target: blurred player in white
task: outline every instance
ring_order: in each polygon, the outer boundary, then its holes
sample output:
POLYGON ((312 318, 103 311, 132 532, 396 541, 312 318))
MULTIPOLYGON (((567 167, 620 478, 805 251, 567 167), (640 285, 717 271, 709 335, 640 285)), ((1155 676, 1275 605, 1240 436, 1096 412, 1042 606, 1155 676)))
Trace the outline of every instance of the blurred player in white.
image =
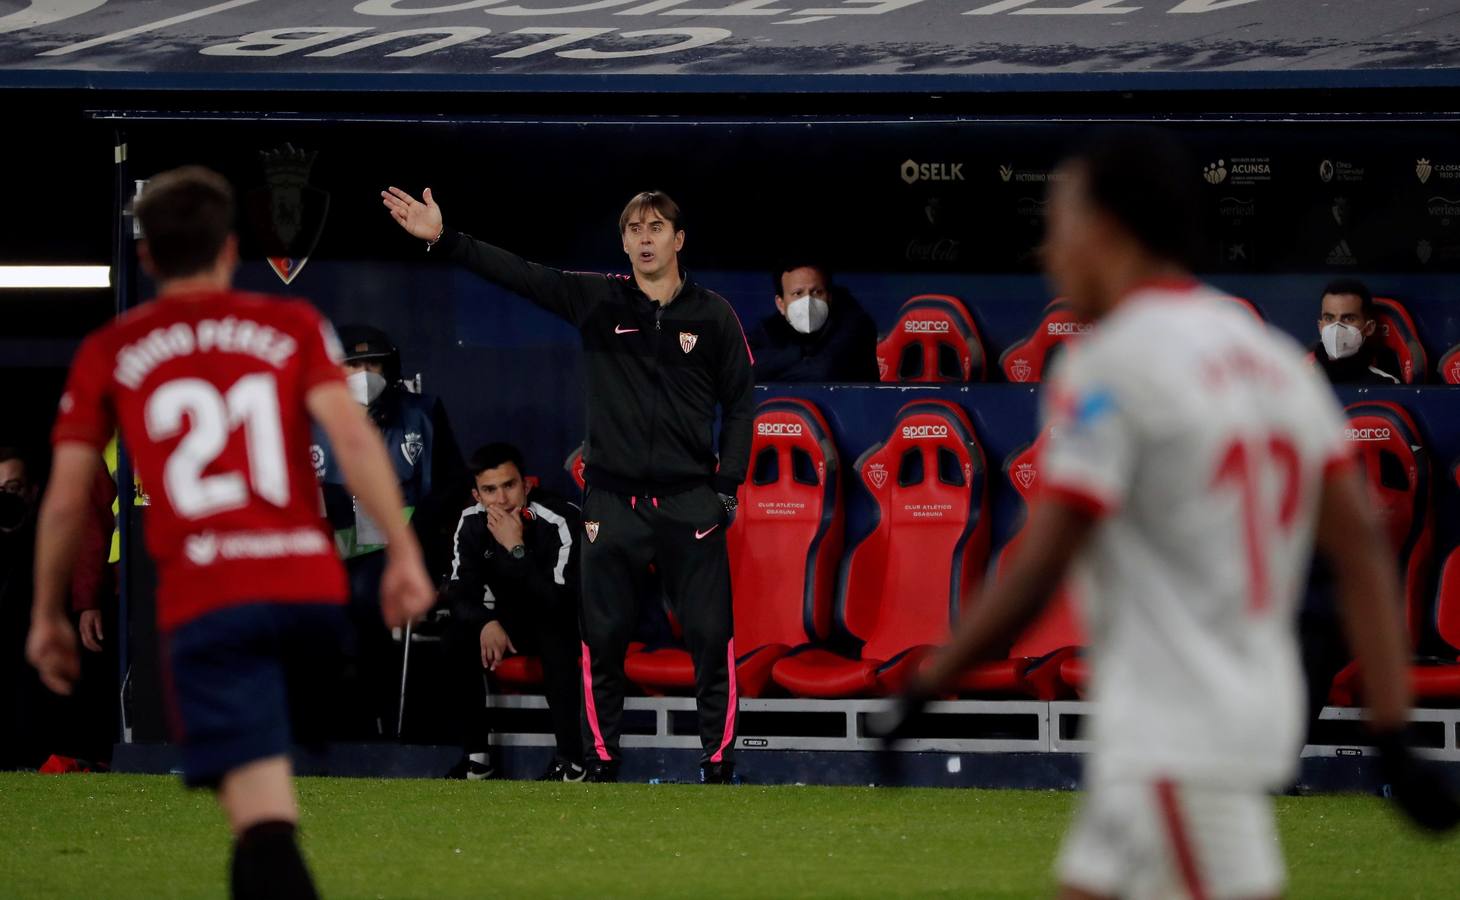
POLYGON ((1315 542, 1335 567, 1350 641, 1364 667, 1372 725, 1405 810, 1438 826, 1452 813, 1434 807, 1446 793, 1415 799, 1415 782, 1428 778, 1399 739, 1409 703, 1396 570, 1346 447, 1342 411, 1297 344, 1189 275, 1199 211, 1185 154, 1160 132, 1124 131, 1103 134, 1062 166, 1052 191, 1044 261, 1056 288, 1096 328, 1065 356, 1043 394, 1043 420, 1052 429, 1042 462, 1043 495, 1031 513, 1028 537, 1006 575, 977 602, 947 649, 934 657, 883 728, 895 738, 907 732, 918 708, 979 654, 995 649, 1035 615, 1067 575, 1081 578, 1090 643, 1093 750, 1086 769, 1087 797, 1058 862, 1063 894, 1067 898, 1122 897, 1262 898, 1280 895, 1285 876, 1268 792, 1291 782, 1302 741, 1304 700, 1293 622, 1315 542))

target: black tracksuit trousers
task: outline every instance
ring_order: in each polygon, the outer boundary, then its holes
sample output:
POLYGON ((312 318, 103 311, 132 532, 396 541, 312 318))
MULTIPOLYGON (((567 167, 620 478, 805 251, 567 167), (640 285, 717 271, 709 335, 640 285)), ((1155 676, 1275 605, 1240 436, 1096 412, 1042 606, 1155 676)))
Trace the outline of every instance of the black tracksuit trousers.
POLYGON ((621 722, 626 683, 624 660, 651 565, 658 571, 694 663, 702 764, 732 762, 736 715, 731 587, 726 542, 726 513, 717 493, 707 485, 664 497, 620 495, 589 486, 583 506, 585 537, 581 556, 585 758, 604 761, 620 759, 621 722))

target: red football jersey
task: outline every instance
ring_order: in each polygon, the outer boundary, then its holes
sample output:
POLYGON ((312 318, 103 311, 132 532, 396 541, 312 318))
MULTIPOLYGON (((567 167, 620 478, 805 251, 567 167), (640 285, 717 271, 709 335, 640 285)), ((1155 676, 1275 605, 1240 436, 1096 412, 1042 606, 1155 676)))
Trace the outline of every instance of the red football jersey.
POLYGON ((331 535, 321 517, 310 450, 311 419, 305 404, 306 393, 321 383, 343 381, 339 343, 327 322, 308 303, 237 292, 173 295, 145 304, 88 336, 75 356, 52 436, 53 445, 75 440, 102 450, 117 426, 150 500, 145 539, 158 568, 158 622, 166 630, 217 609, 250 602, 344 602, 347 583, 331 535))

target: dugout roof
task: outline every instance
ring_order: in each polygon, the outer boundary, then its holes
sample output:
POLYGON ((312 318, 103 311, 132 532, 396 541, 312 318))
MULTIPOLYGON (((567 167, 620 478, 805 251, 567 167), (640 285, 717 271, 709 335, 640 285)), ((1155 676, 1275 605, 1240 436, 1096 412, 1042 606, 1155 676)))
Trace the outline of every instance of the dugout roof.
POLYGON ((36 0, 0 4, 0 87, 101 88, 115 90, 559 91, 794 92, 966 92, 1180 90, 1245 91, 1278 88, 1442 87, 1460 85, 1460 0, 804 0, 229 0, 207 4, 167 0, 36 0))

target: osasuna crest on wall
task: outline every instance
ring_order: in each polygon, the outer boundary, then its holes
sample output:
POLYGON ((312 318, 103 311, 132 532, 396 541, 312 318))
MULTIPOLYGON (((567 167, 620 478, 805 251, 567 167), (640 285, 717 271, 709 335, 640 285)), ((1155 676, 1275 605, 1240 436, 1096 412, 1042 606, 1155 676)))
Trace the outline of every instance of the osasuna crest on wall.
POLYGON ((584 521, 584 529, 589 541, 592 542, 596 541, 600 528, 600 523, 596 521, 584 521))
POLYGON ((688 354, 695 346, 698 339, 698 335, 687 332, 679 332, 679 342, 684 353, 688 354))
POLYGON ((404 435, 404 439, 400 446, 401 453, 409 465, 415 466, 424 451, 424 442, 420 432, 409 432, 404 435))
POLYGON ((287 143, 277 149, 259 153, 266 184, 249 191, 247 209, 254 237, 258 240, 269 266, 288 285, 302 270, 313 252, 322 233, 329 208, 329 194, 307 184, 318 152, 306 152, 287 143))
POLYGON ((881 489, 887 481, 888 474, 884 463, 874 463, 869 466, 866 474, 868 479, 876 489, 881 489))

